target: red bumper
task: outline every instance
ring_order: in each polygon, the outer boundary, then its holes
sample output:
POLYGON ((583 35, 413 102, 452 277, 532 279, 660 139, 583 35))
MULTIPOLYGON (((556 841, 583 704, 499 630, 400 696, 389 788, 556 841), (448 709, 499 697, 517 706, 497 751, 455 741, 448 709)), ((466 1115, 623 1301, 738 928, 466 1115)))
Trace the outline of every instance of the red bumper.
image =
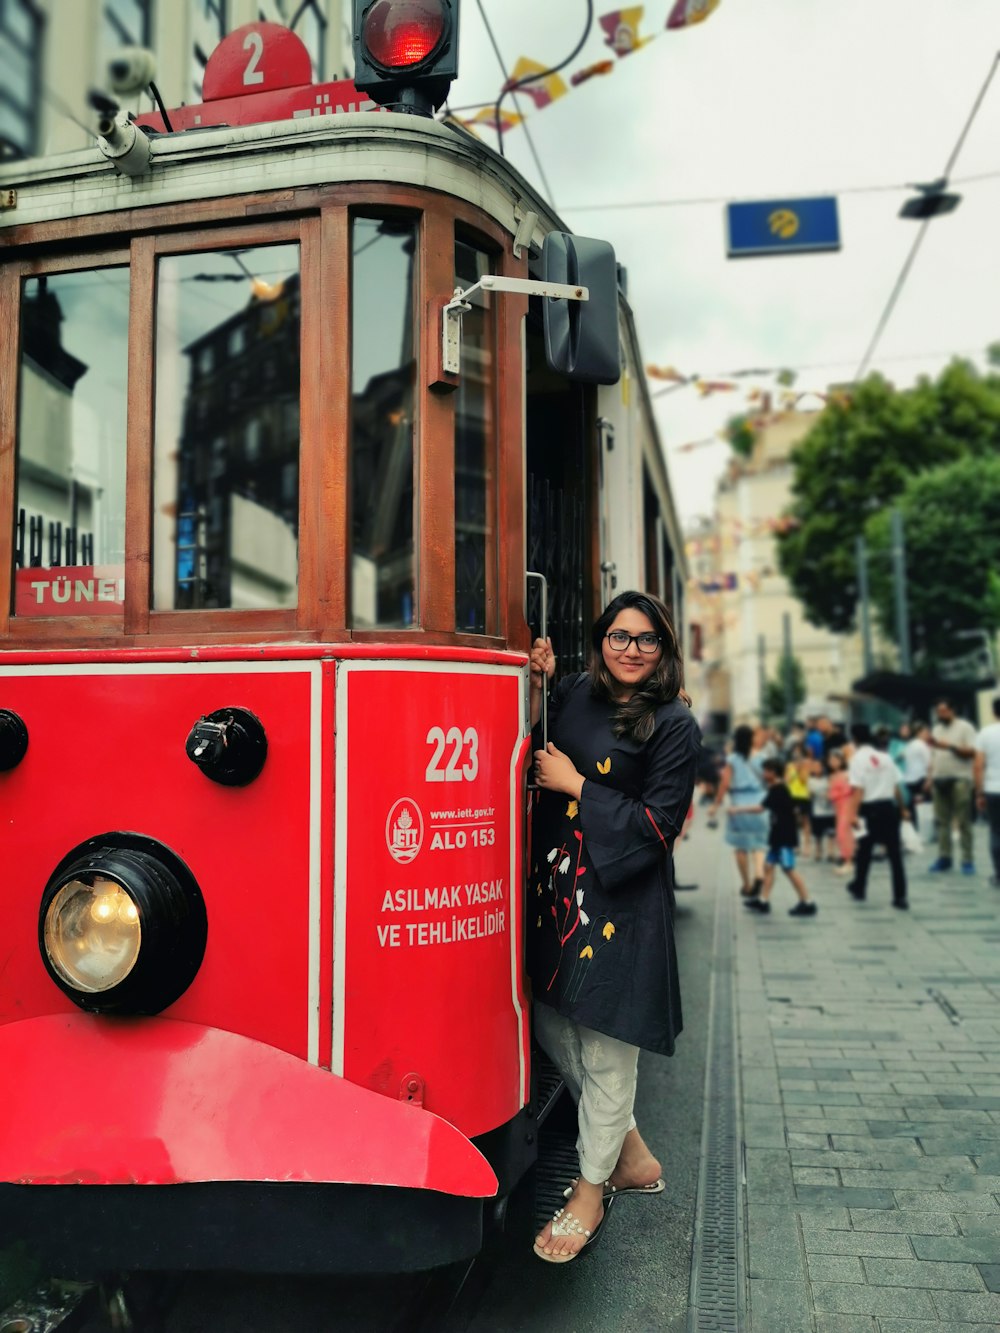
POLYGON ((81 1014, 40 1017, 0 1027, 0 1067, 7 1072, 7 1092, 0 1102, 0 1180, 17 1184, 156 1185, 212 1181, 333 1183, 406 1187, 476 1198, 494 1196, 498 1183, 490 1165, 462 1133, 431 1113, 360 1088, 278 1049, 223 1031, 162 1018, 112 1020, 81 1014))

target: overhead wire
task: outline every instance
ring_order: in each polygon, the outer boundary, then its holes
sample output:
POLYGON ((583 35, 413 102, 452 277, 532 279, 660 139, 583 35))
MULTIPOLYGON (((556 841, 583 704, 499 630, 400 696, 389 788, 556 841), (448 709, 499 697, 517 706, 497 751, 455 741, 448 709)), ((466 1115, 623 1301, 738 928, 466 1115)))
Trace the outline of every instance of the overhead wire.
MULTIPOLYGON (((494 106, 494 119, 497 127, 498 143, 498 150, 501 156, 505 156, 503 140, 503 132, 500 121, 500 108, 505 97, 530 83, 541 81, 559 72, 576 59, 589 37, 593 24, 593 0, 586 0, 587 12, 586 22, 583 34, 571 53, 560 63, 547 69, 529 75, 513 84, 506 84, 501 90, 494 106)), ((482 12, 481 0, 477 1, 482 12)))
MULTIPOLYGON (((609 211, 728 204, 736 197, 731 194, 727 196, 701 196, 681 197, 670 199, 572 204, 563 205, 562 212, 583 211, 609 211)), ((914 190, 913 182, 890 183, 823 188, 810 191, 815 195, 843 195, 854 194, 895 193, 914 190)), ((788 192, 772 191, 765 195, 755 196, 739 195, 740 202, 765 202, 775 199, 797 197, 801 196, 801 187, 788 192)), ((953 185, 967 185, 1000 178, 1000 169, 953 179, 953 185)))
MULTIPOLYGON (((861 380, 866 373, 904 288, 934 215, 930 213, 922 221, 881 314, 854 377, 856 381, 861 380)), ((987 76, 975 99, 965 124, 943 170, 941 178, 925 189, 928 198, 943 191, 949 182, 949 175, 956 162, 972 124, 976 117, 1000 62, 1000 54, 996 54, 993 59, 987 76)))
MULTIPOLYGON (((505 86, 510 82, 508 70, 483 5, 483 0, 477 0, 477 6, 480 12, 487 34, 496 56, 504 79, 505 86)), ((554 195, 547 178, 528 126, 521 117, 527 142, 539 173, 540 178, 549 199, 555 207, 554 195)), ((501 141, 501 155, 503 155, 502 138, 502 132, 497 115, 497 131, 501 141)), ((520 108, 515 94, 514 98, 515 106, 520 108)))

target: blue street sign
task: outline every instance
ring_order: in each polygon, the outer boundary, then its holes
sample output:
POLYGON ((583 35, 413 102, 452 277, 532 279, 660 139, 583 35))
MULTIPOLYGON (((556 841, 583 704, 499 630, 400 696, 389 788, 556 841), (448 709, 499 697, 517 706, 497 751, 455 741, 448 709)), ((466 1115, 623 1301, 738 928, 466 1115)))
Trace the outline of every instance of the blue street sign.
POLYGON ((727 204, 727 252, 729 257, 737 257, 840 249, 841 241, 836 197, 820 197, 727 204))

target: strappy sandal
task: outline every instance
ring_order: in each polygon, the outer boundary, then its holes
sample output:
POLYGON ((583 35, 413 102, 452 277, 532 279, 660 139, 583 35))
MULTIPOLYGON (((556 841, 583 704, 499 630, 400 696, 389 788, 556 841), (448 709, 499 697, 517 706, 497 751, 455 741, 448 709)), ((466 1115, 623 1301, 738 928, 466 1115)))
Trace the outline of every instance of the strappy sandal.
MULTIPOLYGON (((661 1177, 656 1181, 644 1186, 616 1187, 609 1181, 604 1182, 603 1195, 605 1201, 612 1197, 628 1195, 657 1195, 665 1191, 665 1180, 661 1177)), ((563 1191, 563 1198, 569 1199, 577 1186, 579 1178, 575 1178, 563 1191)))
POLYGON ((551 1230, 551 1239, 585 1235, 586 1240, 579 1250, 569 1254, 549 1254, 535 1242, 533 1248, 535 1255, 544 1261, 556 1264, 568 1263, 578 1257, 597 1243, 607 1216, 607 1208, 592 1231, 585 1228, 576 1216, 567 1210, 560 1208, 554 1215, 551 1230))

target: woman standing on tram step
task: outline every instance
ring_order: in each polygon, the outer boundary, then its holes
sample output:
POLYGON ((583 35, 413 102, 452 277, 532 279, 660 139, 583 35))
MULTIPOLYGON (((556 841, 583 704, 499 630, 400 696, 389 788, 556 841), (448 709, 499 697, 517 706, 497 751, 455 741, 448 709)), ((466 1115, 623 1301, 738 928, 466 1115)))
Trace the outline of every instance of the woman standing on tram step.
MULTIPOLYGON (((537 1237, 533 1252, 547 1262, 566 1263, 596 1241, 604 1215, 604 1200, 616 1193, 656 1194, 664 1189, 660 1165, 640 1136, 633 1113, 639 1048, 670 1056, 681 1027, 681 1004, 673 930, 672 844, 683 828, 693 789, 701 737, 683 692, 683 663, 669 613, 658 597, 626 591, 613 600, 593 626, 590 670, 559 681, 549 702, 549 744, 535 753, 535 774, 540 791, 533 817, 531 875, 527 889, 528 963, 533 987, 535 1032, 578 1102, 580 1175, 566 1191, 567 1203, 537 1237)), ((551 641, 536 639, 530 655, 532 723, 539 719, 544 678, 555 674, 551 641)))
MULTIPOLYGON (((725 840, 733 848, 741 881, 741 894, 745 897, 758 897, 763 884, 764 855, 769 835, 769 819, 766 813, 758 813, 730 815, 726 827, 725 840)), ((727 757, 716 797, 708 812, 710 818, 714 818, 727 792, 733 803, 740 806, 760 804, 766 794, 759 767, 751 760, 754 732, 750 726, 740 725, 734 731, 732 749, 727 757)))

